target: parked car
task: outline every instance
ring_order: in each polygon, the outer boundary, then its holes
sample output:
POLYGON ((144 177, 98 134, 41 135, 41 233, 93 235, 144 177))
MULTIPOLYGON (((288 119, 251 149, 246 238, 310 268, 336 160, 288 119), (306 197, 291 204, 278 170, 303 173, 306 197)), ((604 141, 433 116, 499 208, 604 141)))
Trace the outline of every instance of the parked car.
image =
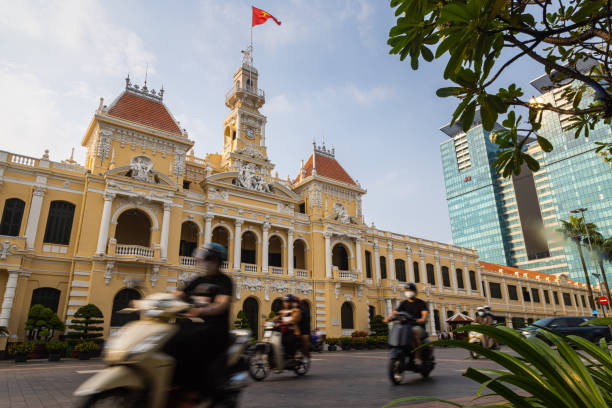
POLYGON ((589 325, 581 326, 581 324, 595 318, 591 316, 562 316, 556 317, 544 318, 536 321, 522 329, 521 333, 526 337, 530 337, 537 336, 540 329, 534 326, 546 327, 556 333, 563 335, 574 335, 582 337, 593 342, 598 342, 601 338, 605 338, 608 342, 612 341, 612 334, 609 326, 597 326, 589 325))

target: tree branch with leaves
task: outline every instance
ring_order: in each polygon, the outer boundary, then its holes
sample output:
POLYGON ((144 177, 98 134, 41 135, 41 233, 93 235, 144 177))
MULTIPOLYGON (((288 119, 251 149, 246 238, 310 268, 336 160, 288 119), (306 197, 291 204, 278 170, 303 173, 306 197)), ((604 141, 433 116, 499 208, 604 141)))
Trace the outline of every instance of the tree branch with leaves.
MULTIPOLYGON (((391 28, 388 42, 391 54, 399 54, 402 61, 409 56, 412 69, 417 70, 421 59, 426 61, 449 56, 443 76, 457 85, 438 89, 436 93, 441 97, 456 96, 460 101, 452 116, 451 125, 460 120, 464 131, 470 130, 478 107, 484 129, 494 133, 493 138, 500 149, 494 168, 506 177, 519 173, 524 161, 532 171, 537 171, 540 164, 526 152, 525 145, 528 140, 535 139, 546 153, 554 149, 550 142, 539 134, 542 124, 542 114, 547 111, 570 116, 568 130, 573 130, 576 138, 584 134, 586 138, 599 122, 609 124, 612 117, 612 72, 610 68, 610 46, 612 42, 612 0, 448 0, 444 1, 424 0, 390 0, 397 17, 396 25, 391 28), (523 90, 514 83, 494 89, 501 74, 508 68, 526 57, 542 65, 551 82, 550 88, 562 88, 560 97, 568 103, 561 106, 535 99, 525 99, 523 90), (506 115, 502 131, 494 128, 500 115, 506 115), (517 110, 525 110, 523 117, 517 110)), ((612 162, 612 143, 599 143, 598 153, 604 156, 604 160, 612 162)))

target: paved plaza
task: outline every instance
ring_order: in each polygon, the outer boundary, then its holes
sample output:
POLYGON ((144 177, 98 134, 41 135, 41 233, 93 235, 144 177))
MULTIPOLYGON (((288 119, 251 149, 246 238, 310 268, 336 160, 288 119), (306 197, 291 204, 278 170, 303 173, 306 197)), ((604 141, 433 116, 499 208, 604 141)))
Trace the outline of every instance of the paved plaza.
MULTIPOLYGON (((352 351, 314 354, 311 371, 306 377, 297 378, 291 373, 272 374, 265 381, 258 383, 252 382, 242 395, 241 407, 267 407, 282 405, 288 407, 326 407, 339 406, 362 407, 380 407, 394 399, 409 396, 431 396, 450 399, 462 403, 469 403, 477 389, 477 384, 461 376, 466 367, 471 366, 476 368, 495 367, 489 360, 470 360, 465 350, 449 348, 436 349, 437 365, 430 379, 424 380, 418 375, 407 372, 403 385, 391 386, 387 376, 387 351, 352 351)), ((105 366, 100 360, 82 361, 68 359, 58 363, 35 361, 17 365, 9 361, 0 362, 0 408, 72 407, 76 401, 72 396, 73 390, 83 381, 105 366)), ((419 403, 410 407, 425 407, 448 406, 437 403, 419 403)))

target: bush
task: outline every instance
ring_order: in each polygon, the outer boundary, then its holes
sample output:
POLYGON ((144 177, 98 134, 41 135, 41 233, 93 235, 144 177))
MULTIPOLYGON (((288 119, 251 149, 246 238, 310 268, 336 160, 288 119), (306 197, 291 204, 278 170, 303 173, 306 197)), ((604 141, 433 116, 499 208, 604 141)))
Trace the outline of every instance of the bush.
POLYGON ((325 343, 331 346, 334 346, 338 344, 339 343, 339 339, 338 338, 334 338, 330 337, 325 339, 325 343))
POLYGON ((79 352, 82 353, 92 353, 98 350, 99 347, 97 343, 93 341, 85 341, 77 344, 74 348, 74 350, 79 352))
POLYGON ((377 335, 375 336, 387 336, 388 334, 388 325, 382 320, 384 320, 383 316, 379 315, 375 315, 370 321, 370 327, 372 331, 377 335))
POLYGON ((45 344, 46 350, 50 353, 60 353, 60 354, 64 352, 67 346, 65 342, 61 341, 54 340, 49 342, 45 344))
POLYGON ((68 342, 74 344, 89 341, 93 341, 98 343, 102 342, 102 332, 103 328, 99 326, 104 322, 102 313, 99 308, 92 304, 88 304, 78 309, 73 318, 72 323, 68 328, 72 331, 68 333, 68 342))
POLYGON ((366 343, 368 347, 372 347, 376 346, 377 340, 377 338, 372 336, 370 336, 366 338, 366 343))
POLYGON ((377 347, 382 348, 386 348, 388 343, 388 336, 377 336, 376 339, 376 343, 377 347))
POLYGON ((28 338, 38 340, 47 340, 52 337, 55 330, 62 331, 66 328, 64 325, 56 314, 51 309, 37 303, 30 308, 25 326, 25 328, 28 333, 28 338))
POLYGON ((339 340, 341 346, 343 350, 347 350, 351 348, 352 338, 350 337, 341 337, 339 340))
POLYGON ((366 337, 353 337, 351 341, 351 346, 355 348, 356 349, 362 349, 365 347, 366 343, 366 337))
POLYGON ((249 323, 244 312, 245 311, 240 310, 237 315, 237 319, 235 320, 234 321, 234 328, 237 329, 251 329, 249 325, 249 323))
POLYGON ((9 355, 13 356, 18 355, 27 355, 33 352, 34 350, 35 344, 31 342, 24 342, 26 343, 21 343, 11 344, 8 349, 8 351, 9 355))
MULTIPOLYGON (((457 340, 443 340, 429 343, 435 345, 450 345, 466 349, 481 355, 502 366, 505 370, 480 369, 468 368, 462 375, 481 384, 479 396, 485 387, 508 402, 499 406, 512 407, 536 408, 544 407, 567 408, 574 407, 599 408, 612 406, 612 357, 604 338, 596 345, 583 338, 574 335, 562 336, 542 327, 539 334, 552 344, 554 348, 538 337, 526 338, 512 329, 504 326, 468 325, 453 331, 458 332, 475 331, 498 340, 513 350, 512 354, 487 349, 479 345, 457 340)), ((411 401, 434 400, 462 407, 456 403, 427 397, 407 397, 390 402, 387 407, 411 401)), ((612 325, 612 318, 590 320, 586 323, 594 325, 612 325)))

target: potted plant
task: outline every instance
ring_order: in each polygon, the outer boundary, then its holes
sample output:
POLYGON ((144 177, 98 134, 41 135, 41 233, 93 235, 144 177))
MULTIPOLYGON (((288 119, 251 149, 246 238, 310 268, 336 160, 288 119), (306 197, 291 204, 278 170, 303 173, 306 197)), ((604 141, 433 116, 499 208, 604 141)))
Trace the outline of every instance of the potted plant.
POLYGON ((376 347, 376 343, 377 341, 375 337, 371 336, 370 336, 366 338, 366 348, 369 350, 375 349, 376 347))
POLYGON ((376 339, 376 344, 377 348, 383 349, 387 348, 388 344, 388 336, 377 336, 376 339))
POLYGON ((352 338, 350 337, 341 337, 340 340, 340 344, 343 351, 347 351, 351 349, 352 343, 351 345, 352 338))
POLYGON ((328 338, 324 341, 328 344, 328 351, 332 351, 332 352, 337 350, 338 339, 334 338, 328 338))
POLYGON ((27 362, 27 358, 30 353, 34 350, 34 344, 29 342, 19 343, 10 345, 8 349, 9 355, 13 356, 16 363, 23 362, 27 362))
POLYGON ((351 345, 354 349, 359 350, 361 350, 365 348, 366 346, 366 339, 367 338, 359 336, 361 337, 353 337, 351 340, 351 345))
POLYGON ((103 315, 99 308, 92 304, 88 304, 79 308, 75 314, 69 327, 70 331, 67 336, 69 344, 74 345, 79 343, 92 341, 96 343, 101 343, 103 334, 103 315))
POLYGON ((98 350, 98 344, 92 341, 86 341, 79 343, 75 346, 74 350, 78 352, 78 358, 81 360, 88 360, 92 355, 92 354, 98 350))
POLYGON ((46 343, 46 349, 49 355, 48 357, 48 361, 59 361, 65 352, 66 348, 66 343, 58 340, 54 340, 46 343))

